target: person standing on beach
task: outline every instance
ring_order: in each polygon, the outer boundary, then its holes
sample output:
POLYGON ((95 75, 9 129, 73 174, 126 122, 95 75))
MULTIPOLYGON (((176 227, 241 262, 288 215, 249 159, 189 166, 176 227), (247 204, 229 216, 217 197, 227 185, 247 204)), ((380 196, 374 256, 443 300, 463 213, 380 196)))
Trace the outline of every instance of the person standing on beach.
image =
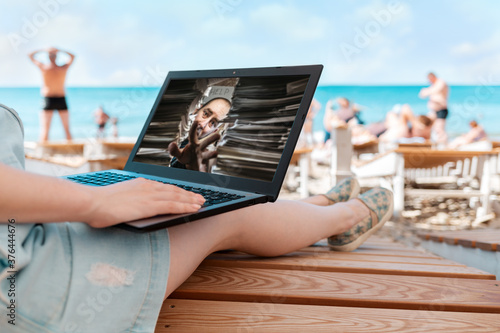
POLYGON ((73 140, 69 128, 69 115, 65 97, 65 88, 64 88, 67 71, 73 62, 75 56, 69 52, 60 50, 52 47, 47 49, 34 51, 29 56, 31 60, 42 72, 43 81, 41 89, 41 93, 43 97, 43 108, 41 114, 41 130, 40 141, 44 142, 48 141, 50 127, 54 109, 58 110, 64 129, 67 141, 73 140), (56 61, 58 53, 66 53, 70 58, 66 64, 62 65, 58 65, 56 61), (42 52, 48 52, 49 63, 45 64, 35 59, 35 55, 42 52))
POLYGON ((421 89, 419 96, 421 98, 429 98, 428 107, 430 111, 429 116, 433 121, 433 129, 436 135, 437 144, 447 144, 447 134, 445 129, 446 121, 448 114, 448 108, 447 103, 449 91, 449 87, 444 80, 437 78, 435 74, 431 72, 427 76, 427 77, 431 84, 429 87, 421 89))

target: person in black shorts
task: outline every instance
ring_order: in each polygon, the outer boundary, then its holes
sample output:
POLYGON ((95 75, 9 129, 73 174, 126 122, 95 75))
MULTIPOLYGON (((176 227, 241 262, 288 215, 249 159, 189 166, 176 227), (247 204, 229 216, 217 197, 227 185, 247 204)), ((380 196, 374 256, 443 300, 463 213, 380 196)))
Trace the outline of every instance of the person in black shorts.
POLYGON ((41 130, 40 141, 44 142, 48 141, 51 122, 54 110, 58 110, 65 132, 66 138, 69 142, 72 138, 69 127, 69 115, 65 95, 65 88, 64 88, 67 71, 73 61, 75 56, 68 52, 59 50, 55 48, 49 48, 44 50, 39 50, 32 52, 29 56, 31 60, 42 72, 43 81, 41 89, 41 93, 43 97, 41 117, 41 130), (66 53, 69 57, 69 61, 63 65, 58 65, 56 62, 58 53, 66 53), (49 63, 45 64, 36 59, 34 55, 47 51, 49 59, 49 63))
POLYGON ((443 109, 436 111, 436 118, 439 119, 446 119, 448 115, 448 109, 446 108, 447 109, 443 109))
POLYGON ((419 93, 419 98, 428 98, 429 117, 433 120, 433 131, 434 131, 437 143, 441 145, 446 145, 448 139, 445 127, 446 127, 446 119, 448 115, 448 102, 449 88, 445 81, 439 78, 432 72, 426 76, 431 84, 430 86, 422 89, 419 93))

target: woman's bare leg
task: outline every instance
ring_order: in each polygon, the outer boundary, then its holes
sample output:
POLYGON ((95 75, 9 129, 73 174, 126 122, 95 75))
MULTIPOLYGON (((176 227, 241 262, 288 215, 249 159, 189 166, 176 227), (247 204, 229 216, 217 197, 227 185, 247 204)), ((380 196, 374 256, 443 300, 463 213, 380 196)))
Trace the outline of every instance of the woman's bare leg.
MULTIPOLYGON (((176 226, 169 229, 170 243, 170 270, 168 278, 166 297, 188 278, 206 256, 215 251, 227 249, 233 249, 261 256, 278 256, 308 246, 321 239, 344 232, 370 214, 368 208, 358 200, 350 201, 324 207, 302 201, 279 201, 275 203, 256 205, 197 221, 176 226)), ((328 200, 321 196, 310 198, 309 201, 328 204, 328 200)))
POLYGON ((315 205, 322 206, 327 206, 332 204, 332 203, 326 196, 322 195, 316 195, 314 196, 309 197, 302 199, 299 200, 302 202, 303 202, 315 205))

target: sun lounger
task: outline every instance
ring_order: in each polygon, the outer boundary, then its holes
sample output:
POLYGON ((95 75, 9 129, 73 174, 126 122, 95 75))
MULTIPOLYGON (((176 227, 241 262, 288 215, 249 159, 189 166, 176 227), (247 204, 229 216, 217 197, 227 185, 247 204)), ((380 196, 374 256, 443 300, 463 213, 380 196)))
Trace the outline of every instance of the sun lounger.
POLYGON ((310 163, 311 161, 310 156, 313 149, 312 147, 303 147, 295 150, 292 156, 290 163, 289 170, 287 176, 285 180, 285 184, 290 182, 290 177, 294 177, 298 172, 299 178, 299 192, 301 198, 305 198, 309 196, 308 184, 308 180, 310 171, 310 163))
POLYGON ((352 171, 358 178, 367 178, 382 177, 393 190, 395 202, 394 211, 395 216, 399 217, 404 207, 404 196, 422 196, 462 198, 479 197, 482 204, 477 213, 477 217, 483 217, 491 212, 489 198, 491 191, 491 178, 498 152, 494 151, 467 151, 399 148, 380 155, 369 161, 353 164, 352 171), (465 191, 434 189, 404 189, 405 178, 414 177, 414 181, 423 176, 428 179, 433 178, 443 181, 443 177, 449 177, 448 181, 452 179, 467 181, 475 180, 478 184, 479 189, 465 191))

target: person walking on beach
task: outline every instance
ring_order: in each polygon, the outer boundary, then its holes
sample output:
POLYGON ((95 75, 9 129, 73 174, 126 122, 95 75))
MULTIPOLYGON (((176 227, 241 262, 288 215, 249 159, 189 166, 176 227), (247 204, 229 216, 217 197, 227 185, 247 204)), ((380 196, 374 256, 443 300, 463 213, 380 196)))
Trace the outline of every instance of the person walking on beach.
POLYGON ((447 134, 445 128, 448 112, 447 99, 448 101, 449 88, 445 81, 436 77, 434 73, 430 72, 427 77, 431 84, 429 87, 421 89, 419 96, 421 98, 429 98, 428 107, 430 111, 429 116, 433 121, 433 126, 436 136, 436 140, 438 144, 447 144, 447 134))
POLYGON ((54 110, 58 110, 64 129, 67 141, 72 140, 72 138, 69 127, 69 116, 65 96, 65 88, 64 88, 67 71, 73 62, 75 56, 69 52, 60 50, 52 47, 42 50, 33 51, 29 56, 31 60, 42 72, 43 81, 41 89, 41 93, 43 97, 43 108, 41 114, 41 130, 40 141, 44 142, 48 141, 51 122, 54 110), (58 53, 66 53, 70 58, 66 64, 60 66, 56 62, 58 53), (49 63, 45 64, 35 59, 35 55, 47 51, 49 59, 49 63))

